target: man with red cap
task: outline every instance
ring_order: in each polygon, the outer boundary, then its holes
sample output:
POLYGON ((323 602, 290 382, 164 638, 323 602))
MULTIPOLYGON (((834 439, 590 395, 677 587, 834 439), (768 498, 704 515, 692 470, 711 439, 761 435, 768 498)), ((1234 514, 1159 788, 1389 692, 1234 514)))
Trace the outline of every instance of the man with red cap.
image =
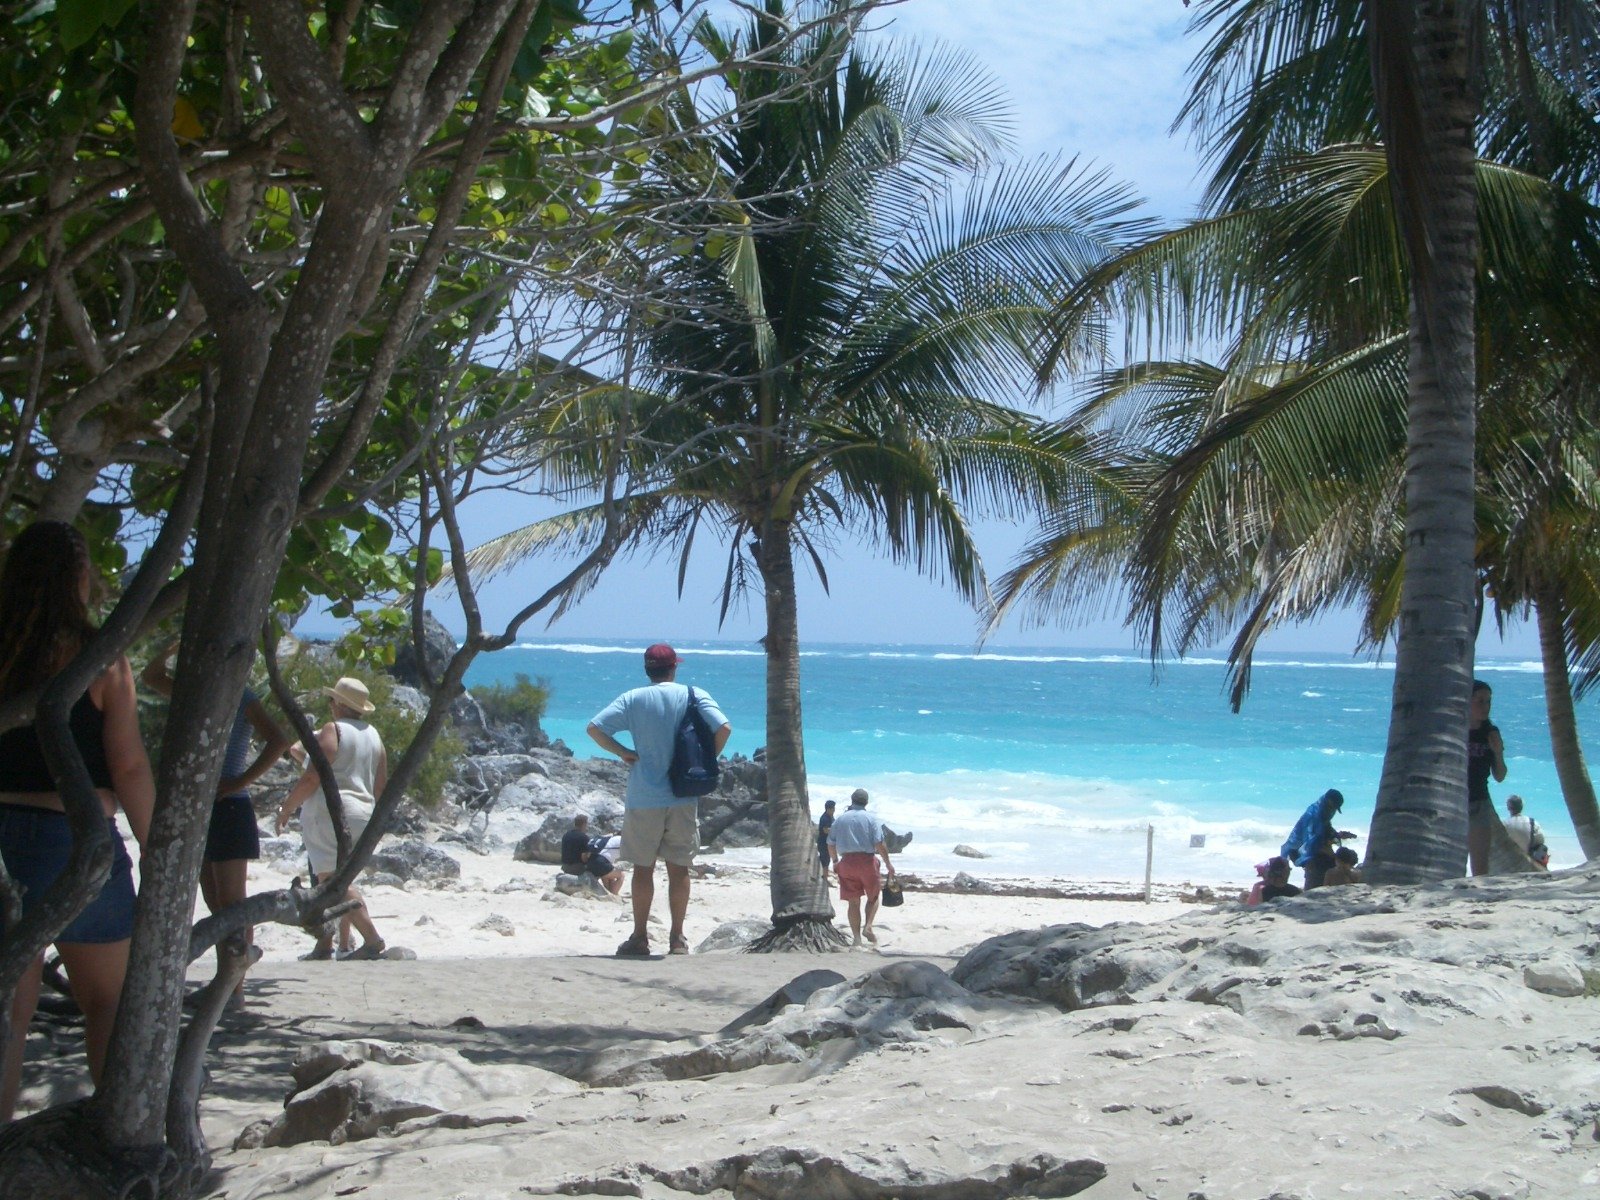
MULTIPOLYGON (((669 952, 687 955, 689 948, 683 927, 690 891, 690 864, 698 846, 697 799, 674 796, 669 779, 676 731, 688 709, 690 689, 674 680, 681 659, 670 645, 658 642, 644 652, 644 667, 651 684, 625 692, 593 718, 586 730, 599 746, 630 765, 620 856, 633 863, 632 902, 634 925, 632 935, 616 950, 619 957, 641 957, 650 954, 647 923, 654 896, 654 867, 658 857, 666 862, 670 918, 669 952), (616 741, 616 733, 628 733, 633 743, 631 748, 616 741)), ((709 695, 695 688, 693 698, 715 735, 715 748, 720 755, 731 733, 731 724, 709 695)))

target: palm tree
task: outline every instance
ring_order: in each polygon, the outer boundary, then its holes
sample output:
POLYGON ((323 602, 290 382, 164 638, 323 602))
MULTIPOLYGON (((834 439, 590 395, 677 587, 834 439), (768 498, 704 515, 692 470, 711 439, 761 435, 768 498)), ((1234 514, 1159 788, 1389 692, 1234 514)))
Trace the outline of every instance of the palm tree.
MULTIPOLYGON (((679 218, 652 241, 635 234, 659 302, 630 361, 631 375, 595 428, 627 431, 620 473, 631 489, 619 503, 637 548, 673 547, 685 563, 702 525, 729 546, 723 608, 746 586, 760 592, 766 616, 766 747, 774 929, 762 948, 827 944, 832 910, 816 871, 803 742, 795 555, 809 561, 826 587, 825 554, 836 537, 866 540, 983 604, 988 588, 967 521, 974 511, 1021 517, 1059 499, 1081 479, 1077 437, 1040 438, 1036 420, 1006 402, 1030 389, 1044 320, 1054 295, 1137 233, 1127 192, 1072 164, 984 171, 1006 143, 1004 109, 994 83, 963 54, 861 46, 848 23, 817 25, 815 34, 725 79, 733 114, 723 131, 652 160, 635 186, 657 212, 662 197, 680 197, 679 218)), ((736 47, 763 55, 790 23, 853 11, 839 0, 787 9, 769 0, 741 34, 701 27, 706 51, 726 62, 736 47)), ((511 534, 478 553, 502 561, 556 540, 581 540, 599 514, 593 508, 511 534)), ((662 117, 685 127, 722 96, 682 94, 662 117)))
POLYGON ((1456 873, 1465 837, 1465 749, 1461 735, 1471 686, 1476 618, 1474 562, 1475 284, 1477 221, 1474 173, 1478 109, 1473 49, 1494 46, 1503 54, 1479 53, 1479 61, 1535 63, 1541 72, 1573 67, 1572 77, 1587 82, 1578 55, 1596 26, 1593 0, 1553 4, 1536 0, 1212 0, 1196 19, 1214 33, 1196 65, 1195 98, 1185 112, 1208 137, 1218 169, 1211 192, 1218 203, 1252 185, 1286 150, 1302 152, 1372 134, 1382 138, 1408 285, 1405 516, 1406 569, 1400 581, 1394 700, 1368 863, 1373 880, 1418 881, 1456 873))
MULTIPOLYGON (((1106 264, 1085 281, 1064 318, 1114 299, 1129 321, 1209 336, 1234 329, 1232 352, 1222 368, 1194 362, 1148 362, 1097 380, 1080 422, 1113 424, 1127 495, 1114 507, 1098 499, 1052 513, 1040 537, 999 587, 1000 612, 1016 605, 1053 616, 1114 581, 1157 655, 1231 634, 1235 707, 1248 686, 1254 644, 1272 626, 1354 603, 1366 612, 1366 640, 1375 645, 1392 635, 1408 556, 1399 519, 1405 444, 1405 288, 1381 149, 1344 145, 1275 165, 1269 183, 1240 193, 1234 211, 1164 234, 1106 264)), ((1600 609, 1591 581, 1599 561, 1590 532, 1600 510, 1590 465, 1597 453, 1592 392, 1576 384, 1600 370, 1593 314, 1600 290, 1600 215, 1584 197, 1498 163, 1478 164, 1484 254, 1480 269, 1484 436, 1479 445, 1478 569, 1500 612, 1531 604, 1543 634, 1552 743, 1568 806, 1586 853, 1595 853, 1596 806, 1578 746, 1566 660, 1595 661, 1600 609)))

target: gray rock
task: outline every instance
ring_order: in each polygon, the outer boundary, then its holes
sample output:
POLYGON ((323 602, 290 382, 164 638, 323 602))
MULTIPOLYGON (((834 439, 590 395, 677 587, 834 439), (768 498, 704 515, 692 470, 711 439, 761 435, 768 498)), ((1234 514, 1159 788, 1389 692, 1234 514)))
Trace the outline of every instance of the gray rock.
POLYGON ((616 899, 594 876, 586 874, 582 875, 574 875, 558 872, 553 885, 560 894, 577 896, 582 895, 611 900, 616 899))
POLYGON ((473 929, 496 933, 507 937, 514 936, 515 928, 511 921, 501 914, 490 914, 472 926, 473 929))
POLYGON ((485 810, 497 803, 501 791, 509 784, 531 773, 548 779, 548 770, 538 758, 525 753, 466 755, 458 760, 452 770, 452 780, 456 786, 462 805, 474 811, 485 810))
POLYGON ((972 1036, 988 1020, 1034 1019, 1030 1011, 1010 1002, 975 996, 952 981, 941 969, 927 962, 907 960, 891 963, 850 982, 827 983, 828 971, 808 972, 741 1017, 715 1038, 698 1044, 634 1045, 603 1053, 584 1070, 584 1077, 597 1086, 626 1086, 646 1081, 684 1079, 748 1070, 758 1066, 794 1066, 803 1073, 817 1060, 836 1068, 844 1059, 874 1052, 884 1045, 959 1040, 972 1036), (788 1003, 788 989, 809 993, 803 1003, 788 1003))
POLYGON ((1529 989, 1545 994, 1560 997, 1573 997, 1585 995, 1587 985, 1581 970, 1570 958, 1557 955, 1523 967, 1523 982, 1529 989))
POLYGON ((455 1112, 486 1118, 486 1109, 516 1110, 531 1096, 570 1094, 578 1085, 535 1067, 474 1065, 452 1051, 442 1051, 428 1060, 391 1065, 369 1060, 338 1070, 289 1097, 284 1112, 262 1138, 262 1145, 290 1146, 310 1141, 326 1141, 335 1144, 368 1138, 420 1118, 455 1112))
POLYGON ((740 949, 756 940, 771 928, 770 922, 759 919, 743 919, 721 924, 696 947, 696 954, 740 949))
POLYGON ((375 870, 370 872, 361 880, 366 887, 385 886, 399 888, 404 888, 405 881, 397 875, 388 872, 375 870))
POLYGON ((828 969, 815 969, 796 976, 761 1003, 748 1010, 722 1029, 722 1033, 734 1033, 753 1025, 764 1024, 792 1005, 805 1004, 818 990, 846 982, 845 976, 828 969))
POLYGON ((979 850, 967 844, 959 844, 954 847, 952 853, 957 856, 975 859, 986 859, 992 856, 987 853, 979 850))
MULTIPOLYGON (((834 1200, 1009 1200, 1022 1196, 1069 1197, 1093 1186, 1106 1177, 1107 1167, 1098 1160, 1087 1158, 1065 1160, 1045 1151, 963 1173, 942 1169, 920 1171, 910 1180, 901 1161, 843 1150, 771 1146, 760 1151, 672 1169, 652 1169, 649 1177, 675 1193, 698 1195, 715 1194, 756 1197, 766 1200, 807 1200, 824 1197, 834 1200)), ((609 1179, 563 1181, 559 1187, 564 1194, 643 1195, 638 1189, 621 1190, 609 1179)))
POLYGON ((315 1085, 336 1072, 369 1062, 385 1065, 409 1065, 425 1061, 452 1060, 458 1057, 454 1051, 421 1043, 392 1043, 371 1039, 321 1041, 298 1049, 291 1063, 291 1073, 297 1089, 301 1090, 315 1085))
POLYGON ((440 833, 437 839, 440 844, 458 845, 480 856, 485 856, 494 852, 503 846, 501 839, 487 829, 470 826, 464 829, 450 829, 440 833))
POLYGON ((459 878, 461 873, 460 863, 450 855, 421 841, 406 841, 373 854, 369 867, 375 871, 386 872, 403 880, 430 883, 459 878))

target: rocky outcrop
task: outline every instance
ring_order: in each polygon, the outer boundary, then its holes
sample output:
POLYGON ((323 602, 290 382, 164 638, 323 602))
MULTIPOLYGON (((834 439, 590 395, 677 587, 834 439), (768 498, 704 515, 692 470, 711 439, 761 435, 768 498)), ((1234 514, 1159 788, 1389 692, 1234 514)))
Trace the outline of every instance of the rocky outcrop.
POLYGON ((365 1041, 321 1043, 298 1054, 293 1070, 297 1088, 286 1101, 284 1113, 264 1128, 254 1127, 239 1140, 241 1145, 290 1146, 313 1140, 338 1144, 384 1134, 413 1132, 441 1122, 457 1127, 498 1123, 521 1123, 527 1098, 576 1092, 572 1081, 531 1066, 473 1064, 453 1049, 365 1041))
POLYGON ((459 862, 449 854, 422 841, 406 841, 398 844, 381 847, 370 859, 369 870, 394 876, 403 881, 434 884, 460 878, 461 870, 459 862))
POLYGON ((630 1046, 600 1055, 582 1075, 596 1086, 625 1086, 653 1080, 685 1079, 783 1065, 795 1068, 799 1078, 813 1061, 826 1061, 834 1070, 845 1060, 890 1044, 968 1038, 988 1022, 1033 1018, 1029 1011, 1003 998, 977 996, 954 982, 943 970, 925 961, 896 961, 849 982, 828 983, 829 971, 811 971, 735 1021, 720 1035, 689 1045, 630 1046))
POLYGON ((1223 1006, 1262 1027, 1299 1037, 1392 1039, 1466 1015, 1517 1027, 1548 996, 1581 996, 1596 960, 1581 963, 1548 947, 1588 942, 1594 898, 1600 894, 1600 868, 1548 876, 1458 881, 1421 888, 1331 887, 1253 908, 1226 905, 1157 925, 1061 925, 1012 933, 984 943, 963 957, 951 977, 975 993, 1044 1000, 1064 1010, 1176 1000, 1223 1006), (1500 902, 1518 904, 1518 920, 1485 919, 1500 902), (1471 885, 1471 905, 1461 894, 1471 885))

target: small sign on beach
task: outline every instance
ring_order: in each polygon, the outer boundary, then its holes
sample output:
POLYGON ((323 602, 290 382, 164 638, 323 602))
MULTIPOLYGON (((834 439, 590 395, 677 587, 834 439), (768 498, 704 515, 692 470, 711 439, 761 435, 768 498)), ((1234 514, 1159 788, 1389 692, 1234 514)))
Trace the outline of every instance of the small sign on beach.
POLYGON ((1192 849, 1204 848, 1206 843, 1206 834, 1191 834, 1189 845, 1192 849))

